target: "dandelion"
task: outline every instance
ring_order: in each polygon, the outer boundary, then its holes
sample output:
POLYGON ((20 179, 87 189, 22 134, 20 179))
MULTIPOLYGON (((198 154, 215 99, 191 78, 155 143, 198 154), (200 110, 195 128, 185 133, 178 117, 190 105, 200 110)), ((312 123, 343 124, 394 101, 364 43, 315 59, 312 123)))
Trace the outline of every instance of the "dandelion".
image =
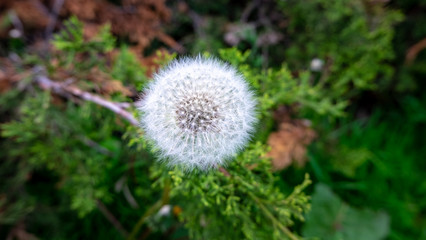
POLYGON ((141 123, 146 135, 160 151, 162 160, 166 160, 169 165, 182 165, 187 171, 196 168, 203 170, 207 170, 224 164, 243 148, 249 139, 256 121, 255 114, 255 101, 253 95, 243 77, 233 67, 217 60, 198 57, 171 61, 169 65, 154 76, 154 81, 144 90, 144 95, 137 105, 142 114, 141 123))
POLYGON ((310 67, 311 71, 318 72, 320 72, 322 69, 324 65, 324 61, 318 58, 315 58, 311 60, 310 67))

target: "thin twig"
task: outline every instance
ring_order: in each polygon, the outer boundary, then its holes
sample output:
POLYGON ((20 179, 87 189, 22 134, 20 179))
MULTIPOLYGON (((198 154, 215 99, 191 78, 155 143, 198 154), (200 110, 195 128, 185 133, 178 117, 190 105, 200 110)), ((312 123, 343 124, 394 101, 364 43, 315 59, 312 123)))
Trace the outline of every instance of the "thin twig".
POLYGON ((92 148, 98 152, 104 155, 111 157, 113 156, 113 153, 106 148, 100 145, 100 144, 85 136, 79 136, 79 139, 87 146, 92 148))
MULTIPOLYGON (((204 19, 197 13, 189 8, 188 8, 185 13, 188 17, 189 16, 192 22, 193 28, 194 31, 199 38, 205 38, 206 36, 203 27, 205 23, 204 19)), ((182 3, 186 5, 187 4, 183 1, 179 1, 182 3)))
POLYGON ((74 86, 66 85, 54 81, 43 75, 36 75, 34 80, 42 89, 46 90, 50 90, 57 94, 68 98, 71 94, 72 95, 76 96, 84 100, 92 102, 96 104, 104 107, 112 111, 128 121, 134 126, 138 126, 138 122, 134 116, 129 112, 125 110, 118 104, 114 102, 109 101, 99 96, 86 92, 85 92, 78 88, 74 86))
POLYGON ((249 194, 252 198, 258 205, 266 216, 271 220, 274 225, 278 226, 279 229, 284 233, 292 240, 298 240, 298 237, 291 232, 291 231, 275 218, 275 216, 268 210, 266 206, 264 206, 262 202, 253 194, 250 191, 249 194))
POLYGON ((223 173, 226 177, 231 177, 231 175, 225 168, 221 167, 219 167, 219 171, 223 173))
MULTIPOLYGON (((295 235, 274 216, 267 207, 263 204, 259 198, 255 196, 252 192, 249 191, 248 193, 251 198, 255 201, 262 211, 266 217, 268 217, 271 221, 274 226, 276 226, 285 234, 292 240, 298 240, 299 238, 295 235)), ((241 184, 247 185, 247 184, 240 176, 236 175, 233 177, 238 180, 241 184)), ((305 174, 305 178, 307 177, 305 174)))
POLYGON ((184 53, 185 50, 183 46, 174 40, 174 39, 167 35, 162 32, 158 32, 156 36, 157 36, 158 39, 172 48, 176 51, 181 54, 184 53))
POLYGON ((423 39, 412 46, 408 49, 406 54, 405 63, 407 65, 409 65, 413 63, 417 56, 422 50, 426 48, 426 38, 423 39))
POLYGON ((23 220, 20 220, 12 229, 9 233, 6 238, 6 240, 20 239, 31 240, 38 240, 38 238, 34 235, 30 233, 27 232, 25 228, 25 224, 23 220))
POLYGON ((97 206, 101 212, 114 227, 124 236, 122 237, 127 237, 128 235, 128 233, 121 224, 116 218, 107 208, 101 201, 97 200, 97 202, 96 200, 97 206))
POLYGON ((8 16, 11 20, 12 25, 13 23, 14 28, 18 29, 22 34, 23 36, 24 32, 24 28, 22 23, 18 16, 14 10, 9 10, 8 15, 8 16))
POLYGON ((327 80, 331 73, 331 68, 333 64, 334 61, 333 60, 331 57, 327 57, 326 60, 325 65, 322 72, 321 76, 318 82, 318 86, 320 87, 325 85, 327 80))
POLYGON ((123 189, 123 193, 126 199, 133 209, 134 208, 139 208, 139 205, 138 205, 136 200, 131 193, 131 192, 128 185, 126 184, 125 184, 123 189))
POLYGON ((242 14, 241 15, 240 22, 244 22, 242 23, 248 22, 248 19, 253 10, 257 7, 258 7, 261 2, 260 0, 253 0, 245 7, 242 14))
POLYGON ((46 39, 49 39, 52 34, 53 31, 57 22, 58 16, 61 8, 62 8, 64 1, 65 0, 55 0, 52 9, 52 16, 49 20, 49 22, 47 26, 45 31, 45 35, 46 39))
POLYGON ((135 225, 127 240, 133 240, 137 237, 136 236, 147 219, 149 217, 160 210, 162 206, 163 206, 169 202, 170 185, 170 181, 166 181, 163 192, 162 198, 149 208, 146 211, 135 225))

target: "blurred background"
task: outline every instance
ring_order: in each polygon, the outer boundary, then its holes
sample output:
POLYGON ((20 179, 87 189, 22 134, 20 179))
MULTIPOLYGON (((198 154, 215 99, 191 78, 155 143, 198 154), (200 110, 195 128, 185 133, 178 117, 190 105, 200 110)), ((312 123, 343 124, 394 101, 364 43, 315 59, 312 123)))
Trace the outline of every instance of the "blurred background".
POLYGON ((0 239, 191 239, 191 228, 181 216, 188 208, 178 198, 153 209, 162 193, 151 168, 155 159, 137 126, 137 115, 133 103, 157 69, 175 57, 201 54, 219 57, 238 67, 256 91, 261 103, 262 122, 254 139, 268 146, 267 157, 271 163, 275 186, 286 195, 309 174, 313 182, 306 190, 312 204, 305 221, 296 222, 291 228, 297 235, 322 239, 366 240, 385 239, 426 239, 426 93, 426 0, 262 0, 242 1, 220 0, 213 1, 191 0, 0 0, 0 239))

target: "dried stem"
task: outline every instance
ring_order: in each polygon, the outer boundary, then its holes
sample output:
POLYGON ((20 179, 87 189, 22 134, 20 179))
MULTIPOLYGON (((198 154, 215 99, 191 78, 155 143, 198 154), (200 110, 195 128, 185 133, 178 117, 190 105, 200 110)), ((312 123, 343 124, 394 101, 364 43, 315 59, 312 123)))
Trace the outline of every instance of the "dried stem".
POLYGON ((55 0, 52 9, 52 17, 51 17, 47 26, 45 32, 46 39, 50 38, 54 29, 58 19, 58 15, 64 3, 64 0, 55 0))
POLYGON ((219 167, 219 171, 223 173, 226 177, 231 177, 231 175, 225 168, 221 167, 219 167))
POLYGON ((106 148, 102 146, 98 143, 85 136, 79 136, 78 138, 87 146, 94 149, 95 150, 100 153, 107 156, 112 157, 113 155, 113 153, 106 148))
POLYGON ((122 237, 127 237, 128 235, 128 233, 121 224, 116 218, 107 208, 101 201, 97 200, 97 202, 96 200, 97 206, 102 213, 113 226, 124 236, 122 237))
POLYGON ((406 54, 405 63, 407 65, 409 65, 413 63, 417 56, 422 50, 426 48, 426 38, 423 39, 412 46, 408 49, 406 54))
POLYGON ((138 126, 138 122, 133 115, 129 112, 123 109, 121 103, 117 103, 109 101, 99 96, 86 92, 85 92, 78 88, 74 86, 66 85, 62 83, 56 82, 43 75, 36 75, 34 80, 42 89, 46 90, 50 90, 57 94, 68 98, 71 94, 72 95, 76 96, 84 100, 92 102, 96 104, 104 107, 112 111, 128 121, 134 126, 138 126))
POLYGON ((158 39, 172 48, 176 51, 181 54, 185 52, 185 50, 183 46, 174 40, 174 39, 167 35, 162 32, 158 32, 156 36, 157 36, 158 39))

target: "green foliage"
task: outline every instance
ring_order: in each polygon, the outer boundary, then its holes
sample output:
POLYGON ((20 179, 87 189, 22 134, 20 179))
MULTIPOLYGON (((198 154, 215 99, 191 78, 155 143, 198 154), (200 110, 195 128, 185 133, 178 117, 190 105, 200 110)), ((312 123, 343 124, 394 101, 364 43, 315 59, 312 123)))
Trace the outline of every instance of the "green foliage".
POLYGON ((336 151, 331 151, 334 156, 330 159, 331 163, 335 170, 340 172, 344 174, 349 177, 354 177, 356 174, 356 170, 361 166, 367 161, 374 158, 374 154, 367 149, 362 147, 360 148, 350 148, 344 145, 334 150, 336 151))
MULTIPOLYGON (((1 96, 0 102, 8 102, 6 111, 13 111, 13 115, 18 118, 1 125, 1 136, 10 140, 5 143, 16 146, 7 151, 7 157, 13 159, 24 159, 29 170, 20 172, 28 172, 33 170, 46 168, 54 172, 60 179, 58 186, 71 197, 71 209, 77 210, 81 217, 95 210, 97 199, 107 203, 112 201, 111 189, 117 177, 124 174, 126 164, 123 160, 136 154, 117 133, 123 131, 123 123, 117 120, 117 116, 108 110, 94 104, 85 102, 78 106, 71 102, 55 104, 50 92, 33 89, 31 93, 21 96, 18 91, 11 91, 1 96)), ((47 59, 56 58, 59 62, 59 66, 55 69, 50 69, 50 74, 54 75, 66 68, 80 78, 78 84, 91 86, 89 81, 85 81, 90 73, 90 66, 96 66, 105 70, 105 75, 122 80, 124 84, 138 85, 142 86, 148 79, 134 56, 127 49, 123 47, 111 67, 107 66, 104 59, 97 56, 113 49, 115 40, 109 31, 108 24, 103 28, 95 39, 87 40, 83 38, 83 24, 73 17, 65 23, 67 28, 55 36, 53 43, 59 52, 47 59), (88 54, 86 61, 76 61, 77 54, 88 54)), ((49 70, 49 63, 45 60, 36 56, 26 56, 26 62, 32 64, 45 65, 49 70)), ((118 93, 114 99, 130 100, 118 93)), ((29 85, 31 81, 22 81, 29 85)), ((26 182, 21 180, 20 185, 26 182)))
POLYGON ((413 49, 414 46, 425 38, 426 34, 426 25, 417 23, 426 21, 426 15, 422 13, 426 10, 426 5, 424 0, 411 1, 399 0, 392 1, 392 7, 400 9, 402 11, 406 12, 406 19, 395 27, 396 34, 394 40, 394 46, 396 57, 394 65, 396 66, 396 72, 392 87, 399 92, 409 92, 413 93, 425 87, 422 80, 426 75, 426 55, 424 51, 418 52, 414 59, 407 61, 408 52, 413 49), (412 11, 412 9, 416 9, 416 11, 412 11))
POLYGON ((359 210, 349 206, 333 193, 330 188, 323 184, 316 184, 315 191, 312 197, 312 211, 309 212, 306 217, 306 224, 303 230, 303 235, 307 237, 319 237, 320 239, 335 240, 356 240, 360 239, 367 240, 378 240, 383 239, 389 234, 389 216, 383 212, 374 212, 367 209, 359 210))
MULTIPOLYGON (((66 100, 48 91, 41 90, 31 82, 32 75, 25 84, 27 90, 24 95, 16 91, 0 96, 0 102, 10 102, 4 112, 10 112, 10 118, 1 124, 1 147, 10 146, 4 154, 8 159, 7 164, 20 163, 28 166, 15 170, 21 174, 49 172, 57 189, 55 193, 60 200, 59 208, 75 212, 70 218, 80 217, 82 225, 97 217, 104 204, 111 207, 126 229, 132 229, 129 239, 135 239, 138 233, 148 225, 155 233, 179 226, 173 216, 168 218, 169 224, 155 224, 159 219, 156 214, 163 205, 168 203, 169 192, 171 197, 170 202, 182 208, 183 212, 179 216, 193 238, 223 239, 225 231, 227 239, 270 239, 273 232, 273 239, 301 239, 288 228, 304 220, 303 214, 309 209, 308 197, 302 191, 311 183, 308 178, 286 196, 275 184, 277 180, 272 173, 270 160, 264 157, 267 149, 264 144, 258 142, 239 155, 224 171, 190 174, 177 169, 171 170, 155 165, 149 169, 154 159, 154 151, 146 142, 137 126, 129 126, 109 110, 95 104, 72 98, 66 100), (159 191, 164 191, 161 198, 159 191), (234 230, 241 225, 239 231, 234 230)), ((82 24, 74 18, 65 23, 67 28, 55 36, 53 43, 57 51, 44 59, 34 55, 24 57, 25 64, 45 67, 52 79, 65 73, 71 78, 76 78, 73 84, 87 91, 97 91, 96 83, 91 81, 92 68, 97 67, 105 81, 120 80, 123 85, 139 89, 148 81, 144 70, 126 47, 122 47, 116 58, 109 65, 105 59, 115 39, 103 29, 95 39, 83 39, 82 24)), ((271 108, 279 104, 296 102, 299 98, 288 100, 273 89, 271 80, 279 74, 270 74, 265 78, 260 71, 251 71, 247 65, 240 64, 243 74, 250 76, 251 84, 265 85, 270 97, 260 103, 264 120, 272 123, 271 108)), ((30 199, 13 204, 13 198, 4 200, 0 197, 2 206, 7 206, 9 211, 2 216, 5 222, 12 224, 29 214, 35 214, 29 219, 43 225, 36 217, 39 212, 30 199)), ((104 236, 95 232, 83 231, 68 238, 75 239, 90 236, 104 236)), ((130 98, 119 92, 110 97, 114 101, 129 102, 130 98)), ((223 52, 229 62, 243 61, 242 54, 231 49, 240 59, 223 52)), ((164 64, 172 59, 174 55, 159 56, 158 64, 164 64)), ((60 214, 55 215, 53 205, 49 207, 51 221, 56 221, 60 214)), ((19 186, 23 187, 29 184, 23 175, 19 175, 19 186)), ((40 235, 51 238, 64 236, 62 230, 50 235, 40 235)), ((37 202, 46 190, 38 190, 34 195, 37 202)), ((105 236, 121 237, 106 231, 105 236)), ((293 80, 287 71, 283 70, 287 78, 293 80)), ((294 79, 292 89, 297 88, 298 84, 294 79)), ((17 198, 22 197, 22 193, 17 192, 17 198)), ((101 221, 93 220, 98 224, 105 222, 101 221)), ((128 110, 135 110, 132 105, 128 110)))
POLYGON ((392 225, 389 239, 419 239, 425 222, 421 219, 426 206, 420 199, 426 194, 426 186, 423 182, 425 165, 423 160, 426 156, 426 152, 423 147, 425 132, 426 115, 425 100, 407 97, 401 100, 401 110, 388 112, 379 109, 367 120, 343 121, 337 129, 333 131, 326 137, 318 142, 313 153, 317 156, 318 165, 322 167, 322 172, 328 172, 329 177, 324 178, 316 175, 321 180, 336 188, 337 192, 343 196, 345 200, 354 205, 386 210, 391 218, 392 225))
MULTIPOLYGON (((249 82, 258 100, 259 126, 251 144, 226 166, 207 173, 187 173, 178 168, 170 169, 155 163, 155 151, 147 142, 140 127, 130 125, 110 111, 72 95, 64 97, 39 89, 28 69, 45 69, 47 76, 58 83, 71 84, 85 91, 101 95, 106 99, 130 105, 126 110, 134 113, 133 101, 149 80, 145 73, 155 71, 142 66, 126 44, 118 48, 107 24, 93 39, 85 39, 82 24, 75 16, 64 22, 65 29, 53 36, 54 51, 39 56, 25 53, 16 67, 25 77, 10 90, 0 93, 0 238, 4 238, 21 223, 25 223, 27 231, 42 239, 177 239, 189 236, 194 239, 299 239, 303 237, 326 239, 387 239, 391 240, 426 239, 424 214, 426 189, 424 178, 426 153, 424 149, 426 114, 424 94, 419 91, 414 98, 386 93, 388 99, 399 103, 390 110, 382 107, 370 113, 371 101, 364 105, 365 90, 375 97, 389 88, 403 91, 420 89, 425 71, 424 52, 420 53, 413 63, 402 66, 407 49, 424 38, 425 28, 421 23, 424 16, 410 9, 425 7, 421 2, 397 0, 385 7, 380 1, 317 0, 305 2, 290 0, 276 2, 286 19, 282 28, 251 25, 277 16, 259 16, 251 12, 236 34, 243 41, 236 48, 222 49, 225 26, 238 18, 245 4, 223 0, 209 3, 195 0, 189 2, 189 9, 201 17, 198 25, 185 15, 186 27, 170 30, 178 35, 189 52, 207 51, 236 66, 249 82), (310 163, 303 169, 290 168, 278 173, 271 172, 271 162, 265 156, 267 138, 276 128, 272 111, 282 105, 292 106, 292 116, 310 118, 319 137, 308 153, 310 163), (283 31, 284 40, 277 45, 266 47, 257 45, 261 31, 283 31), (109 95, 101 91, 102 83, 112 81, 132 92, 132 97, 119 91, 109 95), (304 192, 312 180, 298 181, 307 171, 317 182, 312 200, 304 192), (103 204, 130 235, 120 234, 102 210, 103 204), (324 66, 319 72, 307 69, 313 58, 324 60, 324 66), (159 211, 166 204, 182 210, 161 217, 159 211), (403 7, 409 20, 393 28, 403 18, 392 6, 403 7), (263 54, 269 52, 270 69, 263 54), (349 109, 361 109, 357 114, 347 113, 349 109), (193 26, 196 33, 185 35, 193 26), (235 7, 223 8, 225 2, 235 7)), ((157 64, 164 65, 177 55, 157 52, 157 64)), ((11 50, 19 48, 9 44, 11 50)), ((26 50, 19 44, 20 51, 26 50)))
POLYGON ((85 105, 78 109, 70 104, 67 109, 64 115, 61 110, 51 105, 50 92, 44 92, 35 97, 26 98, 19 109, 20 120, 7 123, 2 125, 2 137, 12 138, 17 145, 10 154, 17 157, 24 158, 34 167, 46 167, 62 177, 61 188, 71 195, 71 207, 79 211, 82 216, 95 209, 95 199, 112 200, 108 190, 108 169, 116 167, 119 163, 117 158, 120 153, 120 139, 108 138, 103 137, 113 134, 115 116, 103 111, 99 111, 99 107, 89 104, 85 105), (105 121, 101 127, 94 125, 93 118, 105 121), (93 149, 89 146, 93 144, 93 149), (115 156, 110 156, 113 152, 115 156))
POLYGON ((197 54, 200 52, 207 51, 211 52, 216 53, 218 49, 225 47, 221 41, 217 40, 221 38, 222 33, 222 29, 217 27, 226 23, 226 19, 219 17, 214 18, 210 18, 206 20, 204 24, 200 28, 201 34, 196 38, 193 45, 191 46, 192 50, 192 54, 197 54))
POLYGON ((96 37, 89 41, 85 41, 83 33, 83 23, 78 20, 77 17, 74 16, 64 23, 65 27, 65 30, 54 36, 53 44, 58 50, 70 53, 88 52, 92 53, 97 52, 106 52, 110 51, 114 48, 115 44, 115 40, 110 31, 110 25, 104 25, 96 37))
MULTIPOLYGON (((2 179, 2 183, 0 186, 0 209, 3 209, 0 213, 0 224, 11 224, 21 219, 30 213, 34 210, 34 199, 27 195, 23 195, 26 197, 22 198, 21 192, 28 177, 28 175, 32 169, 29 165, 24 163, 16 164, 12 159, 7 159, 5 155, 5 151, 1 151, 0 156, 1 159, 0 164, 0 179, 2 179)), ((1 147, 13 147, 11 146, 3 146, 1 147)))
MULTIPOLYGON (((267 149, 260 143, 252 145, 224 169, 207 173, 202 172, 189 174, 177 169, 169 171, 172 184, 171 196, 183 209, 181 217, 185 222, 193 239, 300 239, 287 228, 295 223, 293 219, 304 221, 303 213, 309 209, 308 198, 302 191, 311 183, 307 175, 303 184, 296 186, 292 193, 286 197, 274 184, 277 180, 271 172, 271 161, 263 157, 267 149)), ((165 170, 161 168, 154 172, 154 177, 160 176, 165 170)))
MULTIPOLYGON (((105 59, 100 56, 114 49, 116 40, 110 32, 110 25, 104 25, 93 39, 85 40, 83 33, 83 23, 79 21, 76 17, 72 17, 64 23, 65 29, 57 34, 55 34, 52 43, 55 48, 60 52, 59 59, 59 65, 73 71, 76 75, 89 70, 94 67, 98 67, 102 69, 105 65, 105 59), (88 55, 89 57, 82 61, 76 57, 80 54, 88 55)), ((56 69, 47 68, 52 71, 58 70, 56 69)))
POLYGON ((379 2, 371 3, 361 0, 352 1, 338 0, 315 0, 308 3, 294 0, 277 2, 283 11, 290 19, 290 25, 288 31, 293 42, 287 52, 288 63, 297 68, 306 68, 311 60, 315 58, 321 59, 326 62, 319 81, 321 85, 326 85, 330 88, 329 95, 340 98, 354 95, 361 89, 373 89, 378 87, 377 78, 381 78, 380 85, 388 84, 393 72, 392 67, 386 62, 393 58, 392 40, 394 35, 393 25, 403 19, 400 12, 385 9, 379 2))
POLYGON ((118 55, 115 60, 111 70, 111 74, 112 78, 122 81, 124 84, 129 85, 135 86, 136 89, 140 91, 148 80, 146 76, 146 72, 144 68, 138 63, 135 56, 131 53, 127 47, 122 46, 118 55))
POLYGON ((307 72, 301 72, 298 78, 293 77, 285 64, 279 69, 271 69, 263 70, 251 67, 247 62, 250 52, 248 51, 242 53, 235 48, 219 50, 221 58, 238 67, 241 72, 250 83, 258 95, 259 106, 259 110, 262 115, 268 115, 270 111, 280 105, 301 104, 302 108, 301 111, 306 111, 313 112, 320 115, 341 116, 345 113, 342 112, 347 105, 346 101, 335 102, 326 89, 322 85, 313 83, 311 75, 307 72))

